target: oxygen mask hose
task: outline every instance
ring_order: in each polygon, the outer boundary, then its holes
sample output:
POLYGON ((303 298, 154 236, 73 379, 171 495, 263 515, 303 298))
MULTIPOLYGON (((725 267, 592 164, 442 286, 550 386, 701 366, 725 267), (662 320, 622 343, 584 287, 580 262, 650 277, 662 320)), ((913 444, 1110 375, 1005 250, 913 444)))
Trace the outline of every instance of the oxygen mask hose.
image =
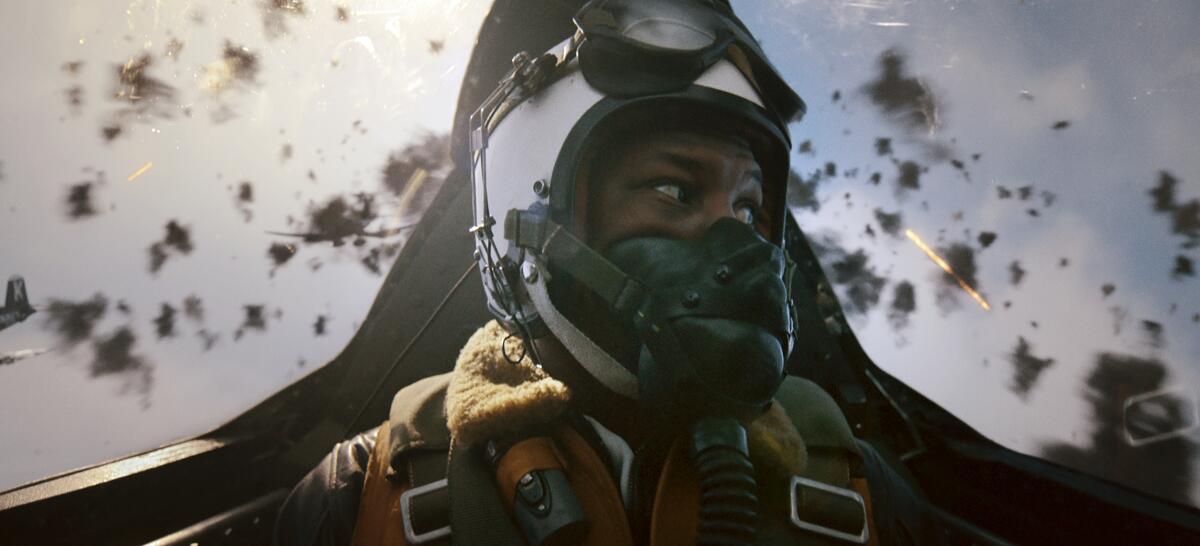
POLYGON ((699 421, 692 427, 690 451, 697 468, 700 482, 699 524, 697 546, 754 544, 758 514, 758 497, 753 465, 749 457, 746 430, 737 420, 730 418, 707 418, 699 421))

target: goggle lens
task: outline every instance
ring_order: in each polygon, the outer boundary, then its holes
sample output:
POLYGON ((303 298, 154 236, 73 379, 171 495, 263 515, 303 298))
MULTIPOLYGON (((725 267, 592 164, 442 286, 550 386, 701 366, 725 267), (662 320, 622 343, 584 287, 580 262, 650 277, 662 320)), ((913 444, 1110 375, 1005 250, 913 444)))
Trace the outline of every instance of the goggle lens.
POLYGON ((747 57, 751 77, 783 122, 797 119, 804 111, 804 104, 771 65, 753 38, 732 13, 724 14, 700 0, 592 0, 575 15, 575 22, 585 39, 577 53, 587 81, 605 93, 620 96, 633 96, 678 91, 689 85, 706 69, 724 57, 729 46, 734 45, 747 57))
POLYGON ((679 51, 693 51, 702 50, 712 46, 717 41, 714 33, 683 21, 664 18, 647 18, 634 21, 620 30, 620 34, 627 38, 649 46, 679 51))

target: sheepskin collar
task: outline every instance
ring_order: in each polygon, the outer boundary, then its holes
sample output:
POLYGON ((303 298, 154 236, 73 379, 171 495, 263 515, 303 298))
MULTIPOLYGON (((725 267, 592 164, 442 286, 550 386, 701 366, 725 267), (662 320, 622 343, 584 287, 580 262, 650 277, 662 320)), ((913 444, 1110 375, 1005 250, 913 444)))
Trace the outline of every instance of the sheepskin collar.
MULTIPOLYGON (((491 321, 476 332, 467 342, 460 354, 446 392, 445 408, 452 444, 458 446, 472 445, 494 438, 514 435, 559 420, 570 408, 571 393, 565 384, 549 375, 526 358, 514 363, 507 361, 502 351, 503 342, 510 334, 495 321, 491 321)), ((808 454, 804 443, 788 415, 777 401, 747 427, 748 441, 752 459, 761 479, 786 481, 793 475, 802 474, 807 464, 808 454)))
POLYGON ((506 359, 503 353, 503 342, 510 334, 495 321, 490 321, 471 337, 461 351, 447 389, 446 404, 447 423, 454 446, 473 445, 493 438, 513 435, 557 420, 569 409, 570 393, 565 384, 551 377, 526 357, 514 364, 506 359))

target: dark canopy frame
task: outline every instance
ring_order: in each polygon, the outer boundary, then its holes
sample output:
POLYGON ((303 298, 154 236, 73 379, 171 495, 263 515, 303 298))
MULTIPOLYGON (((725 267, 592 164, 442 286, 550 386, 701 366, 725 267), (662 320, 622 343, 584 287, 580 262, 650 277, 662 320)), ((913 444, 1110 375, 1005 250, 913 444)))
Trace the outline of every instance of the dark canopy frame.
MULTIPOLYGON (((497 0, 483 25, 459 95, 451 146, 456 166, 390 270, 361 328, 333 361, 208 434, 144 453, 55 476, 0 494, 0 544, 148 543, 269 543, 274 514, 289 489, 339 441, 384 420, 393 393, 420 378, 450 370, 463 343, 474 330, 489 319, 478 274, 472 269, 471 210, 465 131, 467 116, 509 68, 512 51, 545 51, 574 31, 569 21, 582 0, 497 0)), ((916 489, 923 490, 926 498, 918 507, 945 542, 954 543, 1050 542, 1175 543, 1200 535, 1200 512, 1007 449, 985 438, 872 363, 839 312, 818 306, 817 293, 834 294, 801 230, 790 217, 786 249, 801 267, 795 290, 801 336, 788 368, 821 384, 839 403, 856 433, 916 489)))

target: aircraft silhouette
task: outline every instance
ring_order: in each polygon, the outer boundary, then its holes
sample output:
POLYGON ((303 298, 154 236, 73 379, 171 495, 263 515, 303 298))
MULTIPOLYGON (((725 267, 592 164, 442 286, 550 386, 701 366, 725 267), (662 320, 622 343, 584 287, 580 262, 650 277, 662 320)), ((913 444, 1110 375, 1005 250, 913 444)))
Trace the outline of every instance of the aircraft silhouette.
POLYGON ((4 354, 0 354, 0 365, 4 365, 11 364, 24 359, 40 355, 51 351, 47 348, 40 348, 38 349, 26 349, 4 354))
POLYGON ((336 247, 345 245, 345 239, 353 238, 353 246, 361 246, 365 245, 367 237, 376 238, 384 238, 396 235, 408 229, 415 227, 415 224, 406 225, 390 228, 367 231, 360 226, 354 226, 347 221, 346 225, 336 226, 336 229, 332 229, 304 232, 289 232, 265 231, 269 234, 290 237, 296 237, 307 243, 329 242, 336 247))
POLYGON ((27 295, 24 280, 21 276, 13 276, 8 280, 5 304, 0 310, 0 331, 23 321, 37 311, 30 305, 27 295))

